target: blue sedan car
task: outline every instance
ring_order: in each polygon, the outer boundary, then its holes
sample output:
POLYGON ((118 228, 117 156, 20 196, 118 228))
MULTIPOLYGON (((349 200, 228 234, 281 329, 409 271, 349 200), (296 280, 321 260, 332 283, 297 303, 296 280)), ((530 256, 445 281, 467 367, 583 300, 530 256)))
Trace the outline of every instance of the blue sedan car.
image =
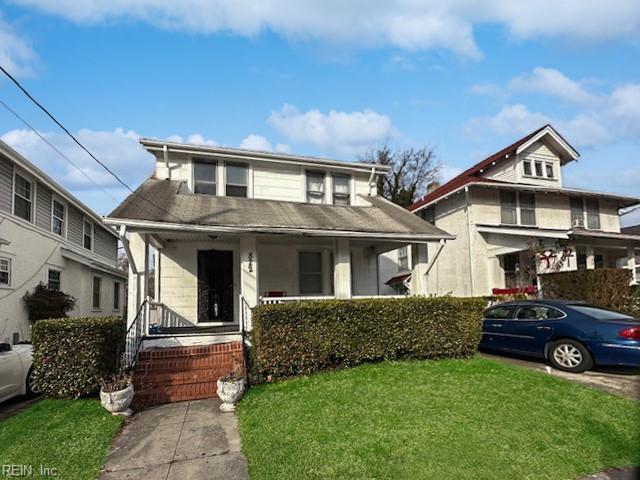
POLYGON ((485 311, 481 344, 482 349, 508 352, 548 359, 551 364, 558 369, 577 373, 585 371, 596 365, 640 367, 640 320, 615 311, 607 310, 582 303, 547 300, 527 301, 506 302, 491 307, 485 311))

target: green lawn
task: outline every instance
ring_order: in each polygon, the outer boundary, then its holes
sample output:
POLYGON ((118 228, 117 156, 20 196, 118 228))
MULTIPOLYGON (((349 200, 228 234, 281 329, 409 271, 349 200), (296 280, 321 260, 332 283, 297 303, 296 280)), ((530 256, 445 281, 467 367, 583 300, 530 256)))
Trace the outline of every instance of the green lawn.
POLYGON ((45 399, 12 417, 0 422, 0 465, 32 465, 35 475, 40 465, 57 469, 57 478, 78 480, 85 479, 95 479, 102 465, 112 440, 120 427, 123 419, 111 415, 102 408, 97 400, 67 400, 45 399))
POLYGON ((610 467, 640 464, 640 403, 617 397, 540 373, 480 358, 468 360, 416 361, 373 364, 260 386, 251 389, 240 404, 238 411, 243 450, 248 459, 252 480, 317 478, 382 479, 572 479, 610 467))

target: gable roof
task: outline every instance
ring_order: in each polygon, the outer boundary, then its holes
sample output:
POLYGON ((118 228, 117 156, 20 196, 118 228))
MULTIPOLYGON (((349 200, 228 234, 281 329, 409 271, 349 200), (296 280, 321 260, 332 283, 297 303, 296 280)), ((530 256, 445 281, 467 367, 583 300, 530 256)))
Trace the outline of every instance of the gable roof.
POLYGON ((191 194, 183 181, 150 178, 112 212, 105 221, 112 224, 120 224, 179 230, 192 230, 265 233, 280 234, 300 234, 316 236, 350 236, 356 238, 383 238, 387 240, 423 242, 444 239, 453 239, 453 236, 381 197, 365 197, 369 206, 342 206, 258 199, 191 194), (144 197, 147 201, 139 201, 139 196, 144 197))
POLYGON ((485 170, 507 160, 512 156, 527 148, 533 143, 546 135, 550 135, 554 138, 555 142, 562 146, 566 151, 568 160, 576 159, 579 155, 550 124, 546 124, 538 129, 523 137, 508 146, 479 162, 441 186, 424 196, 419 200, 408 207, 409 211, 414 212, 437 199, 444 196, 465 185, 476 182, 505 183, 482 177, 479 175, 485 170))

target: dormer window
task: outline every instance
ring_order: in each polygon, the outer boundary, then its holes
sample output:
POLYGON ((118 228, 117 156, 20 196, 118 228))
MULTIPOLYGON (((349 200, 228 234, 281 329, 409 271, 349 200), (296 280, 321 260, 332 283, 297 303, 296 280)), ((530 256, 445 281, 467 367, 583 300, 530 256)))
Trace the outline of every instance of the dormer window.
POLYGON ((552 179, 554 178, 554 167, 552 163, 546 163, 545 168, 546 166, 546 174, 547 178, 552 179))
POLYGON ((346 175, 339 175, 335 174, 337 175, 333 175, 333 205, 350 205, 350 177, 346 175))
POLYGON ((543 177, 543 163, 541 162, 536 161, 535 164, 535 172, 536 176, 541 177, 543 177))
POLYGON ((226 196, 237 197, 248 197, 247 190, 248 192, 247 184, 248 172, 247 165, 240 163, 226 163, 226 196))
POLYGON ((217 167, 217 163, 203 162, 194 161, 193 163, 194 193, 198 194, 215 195, 217 194, 217 177, 216 173, 217 167))
POLYGON ((525 176, 531 176, 532 174, 532 166, 530 161, 526 160, 524 161, 523 162, 523 172, 525 176))
POLYGON ((319 204, 323 203, 324 197, 324 178, 325 176, 323 172, 306 171, 306 178, 307 202, 319 204))

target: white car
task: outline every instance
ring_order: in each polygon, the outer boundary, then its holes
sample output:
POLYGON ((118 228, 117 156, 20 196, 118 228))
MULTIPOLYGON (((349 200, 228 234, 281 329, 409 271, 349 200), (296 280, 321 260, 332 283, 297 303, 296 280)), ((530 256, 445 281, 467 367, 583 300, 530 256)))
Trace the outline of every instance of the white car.
POLYGON ((12 345, 7 343, 0 343, 0 403, 18 395, 36 395, 40 393, 35 384, 34 370, 32 364, 32 349, 31 345, 25 344, 12 345))

